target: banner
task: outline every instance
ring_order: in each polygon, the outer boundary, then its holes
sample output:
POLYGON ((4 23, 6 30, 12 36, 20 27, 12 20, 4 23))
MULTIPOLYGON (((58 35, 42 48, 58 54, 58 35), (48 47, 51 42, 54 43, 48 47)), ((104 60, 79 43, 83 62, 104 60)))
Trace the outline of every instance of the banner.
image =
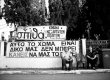
POLYGON ((17 40, 65 40, 66 38, 66 28, 68 27, 64 26, 50 25, 52 26, 36 26, 22 27, 18 27, 16 36, 17 38, 17 40))
POLYGON ((73 50, 75 52, 79 53, 79 41, 30 41, 26 42, 9 42, 7 46, 7 53, 6 57, 13 58, 33 58, 40 57, 38 58, 43 57, 60 57, 62 52, 63 52, 65 47, 69 47, 68 48, 73 50))

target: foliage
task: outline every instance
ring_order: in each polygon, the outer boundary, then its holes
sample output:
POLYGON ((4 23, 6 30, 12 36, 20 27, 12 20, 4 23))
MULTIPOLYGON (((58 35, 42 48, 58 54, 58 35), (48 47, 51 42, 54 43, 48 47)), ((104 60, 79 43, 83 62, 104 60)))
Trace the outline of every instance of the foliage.
POLYGON ((62 25, 62 18, 63 12, 61 0, 49 0, 49 4, 50 16, 50 23, 57 25, 62 25))
POLYGON ((77 0, 49 0, 50 6, 49 4, 50 14, 50 22, 53 24, 61 25, 65 25, 68 26, 69 29, 72 29, 76 27, 75 24, 75 22, 77 18, 78 9, 78 5, 77 0))
MULTIPOLYGON (((76 39, 80 38, 84 35, 85 38, 88 38, 88 35, 87 31, 91 32, 90 33, 90 37, 89 38, 94 39, 98 38, 103 39, 110 39, 110 13, 109 0, 84 0, 87 2, 81 7, 78 6, 78 1, 80 0, 49 0, 50 20, 49 18, 50 24, 59 25, 66 25, 68 27, 67 36, 70 40, 70 38, 75 39, 76 37, 76 39), (88 26, 89 24, 89 28, 88 26)), ((37 10, 32 9, 32 6, 30 4, 31 0, 5 0, 5 6, 3 10, 4 16, 7 22, 8 23, 12 23, 26 26, 27 25, 40 25, 45 24, 45 17, 43 15, 43 10, 41 9, 37 11, 37 10)))
POLYGON ((44 19, 45 18, 40 16, 41 11, 38 11, 39 13, 40 14, 36 14, 36 12, 32 10, 32 7, 30 3, 32 3, 30 1, 32 0, 4 0, 5 2, 5 4, 3 10, 4 16, 7 23, 12 23, 17 24, 22 26, 31 25, 39 25, 43 23, 44 19))
POLYGON ((51 24, 60 25, 66 25, 67 27, 67 39, 71 39, 75 38, 76 35, 74 34, 75 30, 76 26, 77 27, 75 23, 76 23, 78 15, 78 0, 49 0, 49 4, 50 16, 50 22, 51 24), (70 35, 73 34, 72 36, 70 35))
POLYGON ((109 39, 110 33, 110 26, 109 28, 110 24, 110 12, 109 1, 107 0, 86 0, 86 2, 79 12, 79 15, 77 23, 78 27, 78 28, 82 29, 79 31, 82 31, 81 34, 85 34, 86 39, 87 37, 85 33, 85 29, 87 28, 88 21, 89 22, 91 23, 90 27, 91 27, 90 35, 91 33, 90 37, 91 35, 91 39, 96 39, 96 36, 94 35, 100 35, 100 39, 109 39))

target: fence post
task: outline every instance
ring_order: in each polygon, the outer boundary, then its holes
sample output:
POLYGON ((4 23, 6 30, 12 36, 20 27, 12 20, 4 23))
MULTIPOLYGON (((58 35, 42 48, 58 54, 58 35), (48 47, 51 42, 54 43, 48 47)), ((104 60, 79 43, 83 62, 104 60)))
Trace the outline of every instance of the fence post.
POLYGON ((86 53, 86 39, 83 38, 82 41, 82 53, 85 57, 86 53))
POLYGON ((0 44, 0 55, 1 57, 4 56, 4 41, 1 41, 0 44))
POLYGON ((0 57, 1 55, 1 40, 0 42, 0 57))

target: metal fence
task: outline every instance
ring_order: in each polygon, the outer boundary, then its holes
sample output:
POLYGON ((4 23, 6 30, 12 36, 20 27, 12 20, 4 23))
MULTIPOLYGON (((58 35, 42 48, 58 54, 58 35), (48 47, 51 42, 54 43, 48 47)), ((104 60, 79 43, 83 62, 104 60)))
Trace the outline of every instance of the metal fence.
POLYGON ((91 46, 94 48, 96 48, 100 46, 103 50, 104 49, 108 48, 109 41, 107 40, 87 40, 86 43, 86 49, 88 49, 90 45, 91 46))

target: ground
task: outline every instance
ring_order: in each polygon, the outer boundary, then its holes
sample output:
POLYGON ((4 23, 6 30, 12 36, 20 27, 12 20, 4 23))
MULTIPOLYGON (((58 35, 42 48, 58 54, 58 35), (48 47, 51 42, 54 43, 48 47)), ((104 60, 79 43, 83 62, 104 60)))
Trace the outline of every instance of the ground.
POLYGON ((23 74, 25 75, 17 74, 1 74, 0 76, 0 80, 110 80, 110 73, 91 73, 89 74, 23 74))

